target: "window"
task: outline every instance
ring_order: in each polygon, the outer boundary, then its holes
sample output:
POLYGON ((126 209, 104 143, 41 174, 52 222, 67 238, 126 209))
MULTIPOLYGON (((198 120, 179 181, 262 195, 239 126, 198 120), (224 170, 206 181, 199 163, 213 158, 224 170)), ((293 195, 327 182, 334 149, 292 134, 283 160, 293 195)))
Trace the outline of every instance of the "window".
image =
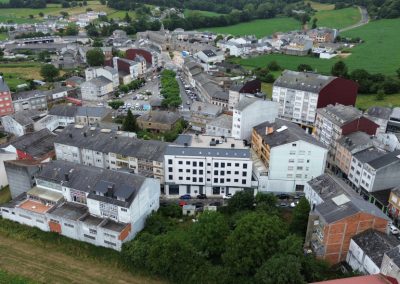
POLYGON ((90 234, 97 234, 97 230, 93 229, 90 228, 89 231, 90 234))
POLYGON ((181 177, 178 177, 178 180, 183 180, 183 177, 179 176, 181 177))
POLYGON ((227 171, 227 174, 231 174, 231 171, 227 171))
POLYGON ((218 161, 217 163, 216 161, 214 164, 214 167, 218 167, 219 165, 218 161))
POLYGON ((218 178, 214 178, 214 183, 218 183, 218 178))
POLYGON ((178 164, 181 165, 183 164, 183 161, 178 161, 178 164))
POLYGON ((214 170, 214 175, 218 175, 218 170, 214 170))
POLYGON ((195 168, 193 171, 193 174, 197 174, 197 170, 195 168))
POLYGON ((235 163, 235 167, 239 167, 239 163, 235 163))
POLYGON ((227 163, 227 166, 230 167, 231 167, 231 163, 227 163))
POLYGON ((190 169, 186 169, 186 173, 190 173, 190 169))
POLYGON ((116 237, 117 236, 108 233, 104 233, 104 236, 107 237, 115 239, 116 237))
POLYGON ((225 182, 223 177, 222 179, 221 177, 220 182, 222 184, 225 182))
POLYGON ((221 163, 221 167, 224 168, 225 167, 225 163, 221 163))
POLYGON ((172 165, 173 164, 173 160, 171 159, 169 159, 168 162, 168 164, 172 165))
POLYGON ((93 236, 89 236, 91 235, 84 234, 84 238, 85 237, 89 239, 95 240, 95 237, 93 236))
POLYGON ((289 163, 294 163, 294 159, 289 159, 289 163))
POLYGON ((235 171, 234 174, 237 175, 239 174, 239 171, 235 171))
POLYGON ((199 182, 203 182, 203 178, 201 176, 199 179, 199 182))
POLYGON ((173 168, 171 167, 169 167, 168 170, 168 172, 173 172, 173 168))
POLYGON ((247 164, 243 164, 243 168, 246 169, 247 169, 247 164))
POLYGON ((296 147, 296 143, 294 143, 293 142, 292 147, 296 147))
POLYGON ((173 179, 173 175, 169 175, 169 179, 172 180, 173 179))
POLYGON ((109 245, 116 246, 116 243, 110 242, 106 240, 104 240, 104 243, 109 245))
POLYGON ((220 175, 225 175, 225 171, 220 171, 220 175))
POLYGON ((192 181, 195 182, 197 182, 197 178, 195 177, 193 177, 192 181))
POLYGON ((246 180, 244 178, 242 181, 243 186, 245 183, 246 185, 246 180))
POLYGON ((199 166, 202 167, 203 167, 203 162, 199 162, 199 166))
POLYGON ((303 167, 297 167, 297 170, 303 170, 303 167))
POLYGON ((179 169, 178 172, 183 172, 183 169, 179 169))
POLYGON ((244 177, 248 176, 247 175, 247 172, 243 172, 242 175, 244 177))
POLYGON ((64 226, 72 228, 74 228, 74 225, 68 223, 64 223, 64 226))
POLYGON ((228 178, 226 181, 229 182, 231 182, 231 179, 228 178))
POLYGON ((186 161, 186 165, 190 165, 190 161, 186 161))
POLYGON ((205 172, 203 170, 199 170, 199 174, 201 175, 205 172))
POLYGON ((122 213, 123 212, 127 212, 127 209, 125 208, 121 208, 122 213))
POLYGON ((194 168, 195 167, 197 167, 197 162, 195 160, 193 163, 194 168))

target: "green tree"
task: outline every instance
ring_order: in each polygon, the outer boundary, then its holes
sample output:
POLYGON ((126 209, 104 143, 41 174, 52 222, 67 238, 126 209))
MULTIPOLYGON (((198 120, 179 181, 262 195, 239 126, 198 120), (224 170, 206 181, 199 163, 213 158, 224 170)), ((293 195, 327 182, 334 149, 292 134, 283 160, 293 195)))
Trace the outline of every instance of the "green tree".
POLYGON ((223 39, 223 35, 219 34, 220 35, 217 35, 214 41, 215 44, 217 44, 217 42, 223 39))
POLYGON ((232 212, 244 210, 249 210, 253 209, 254 205, 254 195, 253 190, 246 190, 242 191, 236 192, 228 202, 228 208, 230 212, 232 212))
POLYGON ((75 24, 69 24, 65 30, 64 33, 67 36, 73 36, 78 35, 79 31, 79 29, 77 25, 75 24))
POLYGON ((379 89, 376 95, 376 100, 379 101, 383 101, 385 97, 385 92, 381 89, 379 89))
POLYGON ((396 73, 399 80, 400 78, 400 69, 399 67, 396 71, 396 73))
POLYGON ((47 59, 48 58, 50 57, 50 53, 47 51, 41 51, 38 55, 38 60, 42 62, 45 62, 47 59))
POLYGON ((209 211, 206 211, 202 214, 201 214, 197 222, 193 225, 191 233, 191 238, 192 236, 194 246, 200 251, 208 258, 219 258, 224 251, 225 247, 225 241, 230 232, 229 229, 228 224, 224 217, 221 213, 209 211))
POLYGON ((334 76, 346 78, 348 75, 348 69, 346 65, 343 61, 339 60, 341 61, 336 62, 333 66, 331 70, 331 74, 334 76))
POLYGON ((58 75, 59 77, 59 71, 54 65, 50 64, 46 64, 42 66, 40 72, 41 76, 47 81, 53 81, 58 75))
POLYGON ((302 197, 296 207, 294 208, 291 222, 289 228, 291 232, 296 234, 304 238, 307 230, 308 219, 310 210, 310 205, 306 198, 302 197))
POLYGON ((242 217, 237 223, 236 227, 227 240, 226 251, 223 255, 223 260, 225 265, 233 275, 248 277, 252 276, 261 265, 275 253, 278 243, 287 233, 286 227, 279 217, 275 216, 270 216, 265 213, 259 212, 251 212, 242 217))
MULTIPOLYGON (((60 11, 60 13, 63 18, 67 18, 69 16, 68 12, 62 11, 60 11)), ((64 2, 67 3, 69 6, 68 2, 64 2)))
POLYGON ((129 109, 126 117, 123 122, 122 126, 122 130, 125 131, 132 132, 136 132, 140 129, 139 128, 137 124, 136 119, 133 115, 130 109, 129 109))
POLYGON ((125 14, 124 21, 128 23, 131 23, 132 20, 127 11, 125 14))
POLYGON ((105 58, 104 54, 100 48, 95 48, 90 50, 86 53, 87 63, 91 66, 102 66, 104 63, 105 58))
POLYGON ((281 70, 281 68, 279 64, 275 61, 271 61, 267 66, 267 68, 271 71, 277 71, 281 70))
POLYGON ((313 71, 313 68, 308 64, 299 64, 297 68, 297 71, 302 72, 309 71, 313 71))
POLYGON ((92 46, 95 47, 103 47, 103 43, 100 39, 96 38, 93 42, 92 46))
POLYGON ((317 18, 313 18, 312 23, 312 29, 316 29, 317 27, 317 23, 318 19, 317 18))
POLYGON ((41 17, 44 17, 44 13, 43 12, 39 12, 39 14, 37 14, 41 17))
POLYGON ((117 109, 125 104, 124 103, 124 102, 120 100, 112 100, 114 101, 110 101, 108 104, 111 108, 116 109, 117 109))
POLYGON ((255 197, 256 209, 262 211, 268 212, 270 214, 278 214, 278 210, 276 206, 277 202, 277 198, 274 194, 270 193, 267 194, 265 193, 258 192, 255 197))

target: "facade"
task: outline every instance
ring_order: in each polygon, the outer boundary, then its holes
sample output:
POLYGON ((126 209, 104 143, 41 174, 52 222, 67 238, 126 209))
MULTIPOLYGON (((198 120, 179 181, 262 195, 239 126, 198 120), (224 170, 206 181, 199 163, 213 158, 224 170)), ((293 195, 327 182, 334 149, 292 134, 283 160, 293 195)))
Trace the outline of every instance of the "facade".
POLYGON ((6 172, 5 165, 6 161, 12 160, 16 159, 16 155, 14 152, 10 152, 3 149, 0 149, 0 189, 1 189, 9 184, 9 183, 6 172))
POLYGON ((379 209, 374 205, 365 200, 350 187, 337 177, 328 174, 324 174, 308 182, 305 189, 305 196, 310 203, 312 208, 309 217, 305 246, 311 249, 315 254, 319 258, 327 260, 331 264, 335 264, 345 260, 347 255, 352 237, 368 229, 373 229, 381 232, 386 233, 390 219, 379 209))
POLYGON ((387 132, 396 133, 400 133, 400 108, 398 107, 395 108, 394 107, 388 121, 386 130, 387 132))
POLYGON ((114 82, 110 80, 103 76, 99 76, 99 77, 94 78, 81 84, 81 89, 82 99, 85 100, 90 100, 94 101, 101 100, 104 96, 109 94, 113 92, 114 90, 113 83, 114 82))
POLYGON ((389 251, 384 254, 381 266, 381 273, 390 277, 392 277, 398 281, 399 283, 400 281, 400 247, 396 246, 389 251))
POLYGON ((164 132, 172 130, 176 126, 180 119, 180 117, 178 113, 167 111, 151 111, 145 114, 144 114, 137 118, 138 126, 142 129, 158 132, 164 132))
POLYGON ((81 125, 93 125, 101 121, 109 114, 109 110, 107 108, 103 107, 98 107, 80 106, 82 107, 77 107, 77 110, 75 114, 75 123, 81 125))
POLYGON ((165 182, 165 192, 167 196, 174 196, 188 194, 195 196, 198 194, 205 194, 208 196, 221 196, 227 194, 233 194, 238 191, 258 186, 257 182, 252 180, 252 162, 249 147, 243 145, 243 141, 230 138, 225 138, 200 135, 180 135, 177 141, 179 145, 169 145, 166 149, 164 158, 165 182))
POLYGON ((30 132, 34 132, 34 122, 46 115, 36 110, 23 110, 25 111, 20 111, 11 115, 1 117, 1 121, 5 131, 14 135, 18 137, 30 132))
POLYGON ((225 114, 221 114, 221 115, 207 123, 206 126, 206 135, 224 137, 232 137, 232 131, 231 133, 232 127, 232 123, 233 117, 230 115, 225 114))
POLYGON ((398 186, 394 188, 391 191, 389 198, 388 210, 389 216, 391 216, 396 224, 398 224, 400 220, 400 187, 398 186))
POLYGON ((325 107, 330 104, 334 104, 339 103, 345 105, 354 105, 356 100, 357 92, 358 88, 356 83, 346 79, 304 72, 298 72, 285 70, 279 78, 274 82, 273 89, 272 100, 280 103, 279 115, 284 118, 299 123, 307 125, 313 125, 315 120, 317 109, 325 107))
POLYGON ((225 60, 224 52, 215 50, 203 50, 199 52, 198 52, 193 56, 198 59, 200 59, 199 60, 205 71, 210 71, 216 63, 217 63, 221 62, 225 60))
POLYGON ((102 76, 106 78, 111 81, 112 81, 113 85, 113 88, 117 88, 119 85, 119 80, 118 71, 111 67, 107 66, 99 68, 87 68, 85 71, 85 75, 86 81, 89 81, 95 78, 102 76))
POLYGON ((274 122, 278 115, 279 104, 275 102, 264 100, 249 96, 242 96, 237 105, 233 108, 232 131, 232 135, 235 139, 250 140, 252 132, 252 128, 257 125, 264 122, 274 122))
POLYGON ((36 185, 35 175, 37 174, 40 169, 40 162, 33 160, 9 160, 4 163, 6 174, 9 181, 9 187, 11 195, 13 199, 22 194, 28 191, 36 185))
POLYGON ((392 113, 392 109, 385 107, 384 107, 375 106, 370 108, 366 111, 364 115, 369 119, 375 122, 379 127, 376 134, 382 134, 386 133, 386 130, 388 122, 392 113))
POLYGON ((253 94, 260 93, 261 91, 261 81, 257 79, 253 80, 251 80, 246 82, 242 84, 236 84, 230 87, 229 92, 229 101, 228 110, 233 112, 233 108, 239 103, 242 94, 253 94))
POLYGON ((123 242, 130 240, 144 227, 146 217, 158 209, 159 205, 160 186, 159 182, 153 179, 131 174, 71 163, 63 161, 53 161, 43 166, 36 178, 36 185, 25 194, 20 195, 9 203, 1 205, 2 217, 17 222, 46 231, 56 232, 67 237, 90 243, 99 246, 120 250, 123 242))
POLYGON ((192 128, 193 129, 199 131, 205 131, 207 123, 209 123, 217 118, 222 111, 222 108, 218 106, 211 104, 203 102, 195 101, 191 106, 190 113, 190 117, 189 121, 192 128))
POLYGON ((40 111, 47 110, 47 95, 40 91, 34 90, 35 91, 30 91, 14 93, 12 96, 13 104, 15 112, 21 111, 24 110, 38 110, 40 111))
POLYGON ((168 143, 157 141, 136 139, 131 133, 80 125, 72 125, 67 127, 58 136, 54 144, 56 153, 57 159, 86 165, 115 170, 119 170, 127 171, 149 177, 155 178, 163 182, 164 177, 163 166, 164 153, 168 143))
POLYGON ((255 154, 267 168, 268 182, 267 191, 280 192, 287 192, 304 191, 304 187, 308 181, 324 172, 327 153, 327 149, 310 135, 297 125, 288 121, 276 119, 274 123, 265 122, 253 128, 251 144, 255 154))
POLYGON ((12 98, 10 90, 3 77, 0 76, 0 117, 8 115, 14 113, 14 110, 12 102, 12 98))

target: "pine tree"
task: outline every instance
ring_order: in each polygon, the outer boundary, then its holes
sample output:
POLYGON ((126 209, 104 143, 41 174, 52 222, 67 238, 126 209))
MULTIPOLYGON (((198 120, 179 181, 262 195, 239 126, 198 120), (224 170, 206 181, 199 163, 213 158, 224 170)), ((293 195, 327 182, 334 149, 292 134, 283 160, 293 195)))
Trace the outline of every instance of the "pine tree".
POLYGON ((123 122, 122 129, 122 130, 130 132, 137 132, 139 128, 138 127, 136 120, 136 119, 133 115, 131 111, 132 110, 128 110, 127 116, 126 117, 123 122))

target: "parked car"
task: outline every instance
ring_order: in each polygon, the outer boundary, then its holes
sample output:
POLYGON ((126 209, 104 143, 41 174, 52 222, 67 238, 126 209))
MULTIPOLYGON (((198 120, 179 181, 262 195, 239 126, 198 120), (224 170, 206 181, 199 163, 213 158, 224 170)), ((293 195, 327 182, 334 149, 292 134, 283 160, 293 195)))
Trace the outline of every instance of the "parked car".
POLYGON ((196 196, 198 197, 196 198, 201 199, 207 199, 207 198, 206 194, 200 194, 196 196))
POLYGON ((179 201, 179 206, 182 207, 185 205, 187 205, 187 202, 183 201, 179 201))
POLYGON ((189 105, 192 103, 188 100, 187 102, 186 100, 186 104, 189 105))
POLYGON ((136 100, 137 98, 136 94, 135 96, 132 97, 132 100, 136 100))
POLYGON ((289 206, 286 202, 282 202, 278 205, 281 207, 289 207, 289 206))
POLYGON ((196 202, 192 205, 195 205, 196 208, 203 207, 204 207, 204 204, 201 202, 196 202))
POLYGON ((277 197, 277 198, 281 200, 288 199, 291 197, 287 194, 283 193, 282 194, 278 194, 277 197))
POLYGON ((393 225, 390 225, 390 229, 389 227, 391 234, 396 235, 400 234, 399 233, 399 229, 393 225))
POLYGON ((213 206, 217 206, 217 207, 222 205, 221 202, 216 201, 218 202, 213 202, 208 205, 213 206))
POLYGON ((229 193, 227 195, 226 193, 223 197, 223 199, 231 199, 233 195, 229 193))
POLYGON ((290 207, 293 208, 297 206, 299 202, 300 201, 295 201, 290 203, 290 207))
POLYGON ((188 200, 186 199, 191 199, 191 195, 189 194, 185 194, 181 196, 180 195, 179 199, 188 200))

